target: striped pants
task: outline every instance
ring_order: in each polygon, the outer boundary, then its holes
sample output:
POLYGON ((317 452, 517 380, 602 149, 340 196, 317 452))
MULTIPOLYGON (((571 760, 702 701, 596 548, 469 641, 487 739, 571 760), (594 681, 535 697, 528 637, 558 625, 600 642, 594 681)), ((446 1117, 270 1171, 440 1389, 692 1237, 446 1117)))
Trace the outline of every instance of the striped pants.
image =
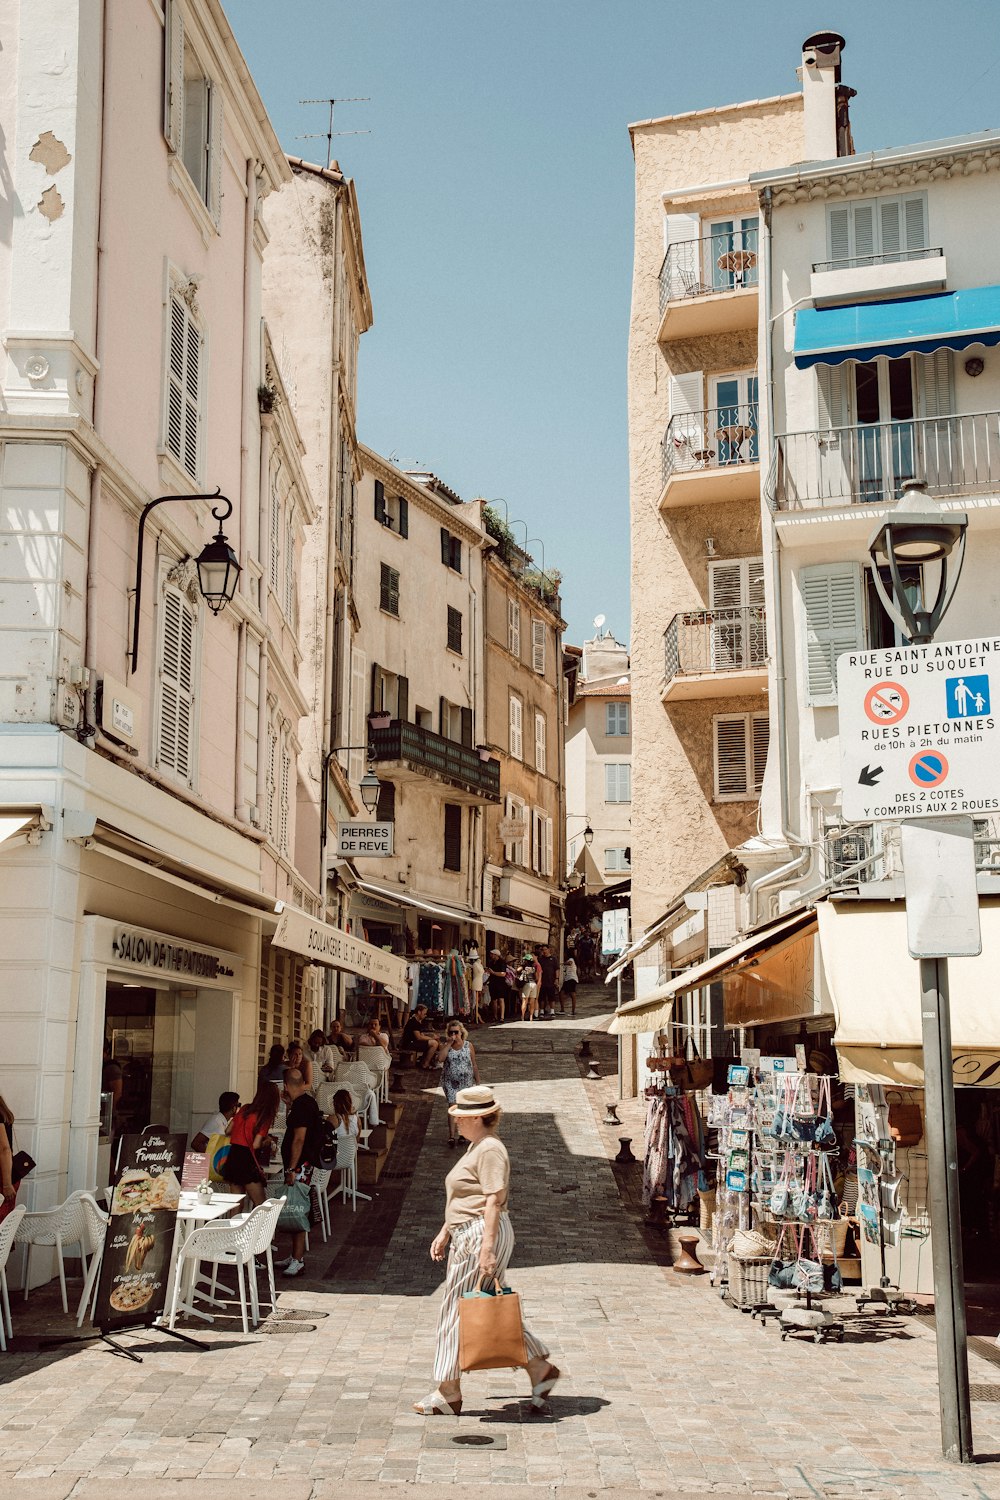
MULTIPOLYGON (((479 1259, 485 1225, 484 1217, 478 1217, 459 1226, 452 1235, 447 1266, 447 1277, 438 1322, 434 1372, 434 1377, 439 1383, 459 1380, 461 1372, 459 1362, 459 1302, 464 1293, 475 1289, 480 1280, 479 1259)), ((500 1216, 496 1248, 496 1277, 501 1283, 515 1246, 515 1237, 508 1213, 504 1210, 500 1216)), ((524 1328, 525 1347, 529 1359, 546 1358, 549 1350, 524 1328)))

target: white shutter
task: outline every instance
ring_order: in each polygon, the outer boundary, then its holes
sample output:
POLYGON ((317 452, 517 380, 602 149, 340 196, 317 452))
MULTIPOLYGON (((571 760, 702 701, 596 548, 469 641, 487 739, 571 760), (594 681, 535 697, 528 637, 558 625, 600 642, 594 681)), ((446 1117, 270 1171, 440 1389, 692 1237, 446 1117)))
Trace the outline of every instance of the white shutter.
POLYGON ((544 714, 536 711, 535 718, 535 766, 537 771, 542 774, 546 774, 547 745, 546 728, 546 720, 544 714))
POLYGON ((549 817, 543 817, 543 868, 542 873, 547 876, 552 876, 553 872, 553 820, 549 817))
POLYGON ((747 715, 726 715, 713 719, 715 760, 715 793, 717 797, 747 796, 747 715))
POLYGON ((208 150, 206 203, 216 228, 220 227, 222 198, 223 141, 223 121, 224 113, 222 91, 218 84, 214 83, 209 86, 208 150))
POLYGON ((834 366, 816 365, 818 405, 818 425, 821 430, 839 429, 849 425, 846 374, 848 366, 844 364, 834 366))
POLYGON ((162 627, 160 657, 160 703, 157 760, 160 766, 173 771, 189 783, 193 776, 194 742, 195 616, 180 590, 168 586, 162 592, 162 627))
POLYGON ((751 716, 751 768, 753 773, 752 788, 754 793, 759 794, 763 785, 769 742, 769 716, 765 713, 758 713, 751 716))
POLYGON ((178 0, 166 0, 164 54, 164 110, 163 131, 172 152, 180 151, 182 142, 184 83, 183 70, 184 36, 183 20, 178 0))
POLYGON ((902 203, 904 226, 904 241, 906 250, 915 250, 928 248, 928 231, 926 219, 926 197, 922 194, 903 197, 902 203))
POLYGON ((696 464, 694 453, 705 447, 704 410, 704 377, 701 371, 669 376, 668 390, 670 423, 670 439, 674 446, 673 463, 676 470, 690 469, 696 464))
POLYGON ((669 273, 668 292, 671 297, 678 297, 694 289, 700 281, 699 245, 700 219, 697 214, 668 214, 665 218, 665 250, 669 253, 668 268, 669 273))
POLYGON ((746 576, 744 602, 750 607, 764 606, 765 600, 764 558, 760 557, 752 557, 746 560, 746 576))
POLYGON ((271 588, 277 593, 280 574, 281 526, 281 501, 276 478, 272 483, 270 505, 270 525, 269 532, 270 540, 269 579, 271 588))
POLYGON ((847 260, 851 254, 850 221, 850 209, 846 206, 841 207, 831 207, 828 211, 829 259, 834 262, 847 260))
POLYGON ((546 641, 546 622, 532 619, 532 667, 535 672, 544 675, 545 671, 546 641))
POLYGON ((917 383, 921 416, 935 418, 955 415, 954 380, 954 363, 952 350, 940 349, 930 355, 917 357, 914 361, 917 373, 917 383))
MULTIPOLYGON (((526 838, 530 838, 530 827, 527 827, 527 831, 522 833, 522 837, 514 842, 512 846, 512 862, 524 868, 528 863, 525 847, 526 838)), ((523 799, 511 796, 512 814, 522 825, 522 829, 526 828, 527 821, 525 817, 526 805, 523 799)))
POLYGON ((903 240, 900 220, 901 202, 898 198, 879 199, 880 243, 879 249, 883 255, 892 256, 898 255, 902 247, 903 240))
POLYGON ((665 237, 667 246, 682 242, 694 241, 698 239, 700 230, 700 216, 696 214, 666 214, 665 219, 665 237))
POLYGON ((813 706, 833 704, 837 699, 835 668, 837 657, 847 651, 864 648, 864 638, 861 575, 858 563, 844 563, 802 568, 799 583, 804 608, 806 648, 807 702, 813 706))
MULTIPOLYGON (((350 743, 357 747, 366 743, 366 728, 367 660, 364 651, 352 648, 351 660, 350 743)), ((365 750, 354 750, 349 753, 348 768, 349 779, 356 787, 364 776, 365 750)))
POLYGON ((520 659, 520 606, 517 600, 508 597, 508 649, 513 656, 520 659))
POLYGON ((854 239, 853 256, 860 259, 872 256, 875 252, 875 224, 874 201, 854 203, 852 216, 853 220, 854 239))
POLYGON ((167 395, 165 429, 165 446, 192 478, 197 478, 199 471, 200 449, 200 415, 201 335, 184 302, 175 295, 170 298, 167 361, 167 395))
POLYGON ((746 583, 746 560, 735 560, 709 562, 709 607, 714 610, 739 608, 746 603, 745 593, 746 583))
POLYGON ((511 756, 519 760, 523 760, 523 710, 521 700, 512 694, 509 700, 509 751, 511 756))
POLYGON ((273 727, 269 727, 267 741, 267 760, 265 774, 266 797, 265 828, 268 836, 272 842, 276 842, 277 776, 277 756, 278 736, 273 727))
MULTIPOLYGON (((511 820, 513 816, 513 808, 514 804, 512 796, 509 793, 505 795, 504 802, 503 819, 507 821, 511 820)), ((513 859, 514 841, 504 840, 503 842, 504 858, 505 862, 511 862, 513 859)))
POLYGON ((284 541, 284 598, 283 609, 287 621, 294 626, 295 619, 295 524, 290 513, 286 527, 284 541))
POLYGON ((283 739, 281 749, 280 781, 279 792, 279 823, 276 842, 281 852, 287 855, 289 848, 289 821, 291 760, 288 749, 287 741, 283 739))

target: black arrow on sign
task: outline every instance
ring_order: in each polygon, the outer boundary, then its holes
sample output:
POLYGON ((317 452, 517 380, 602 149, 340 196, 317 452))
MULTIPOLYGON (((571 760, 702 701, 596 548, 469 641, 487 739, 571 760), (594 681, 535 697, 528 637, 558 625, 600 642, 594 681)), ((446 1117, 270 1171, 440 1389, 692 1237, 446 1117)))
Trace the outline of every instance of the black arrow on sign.
POLYGON ((883 767, 879 766, 872 769, 866 765, 861 772, 858 779, 859 785, 863 785, 869 787, 874 787, 883 771, 883 767))

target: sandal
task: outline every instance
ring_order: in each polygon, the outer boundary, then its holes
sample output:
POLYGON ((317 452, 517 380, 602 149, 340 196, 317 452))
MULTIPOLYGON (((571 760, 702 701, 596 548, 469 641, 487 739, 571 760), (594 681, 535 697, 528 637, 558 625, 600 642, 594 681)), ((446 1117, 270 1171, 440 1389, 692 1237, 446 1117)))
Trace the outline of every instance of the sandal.
POLYGON ((558 1368, 550 1364, 545 1378, 532 1386, 532 1407, 536 1409, 543 1409, 547 1403, 547 1397, 562 1374, 558 1368))
POLYGON ((456 1417, 460 1415, 463 1403, 460 1396, 456 1403, 449 1400, 438 1389, 432 1393, 421 1402, 412 1404, 412 1410, 418 1414, 426 1416, 437 1414, 450 1414, 456 1417))

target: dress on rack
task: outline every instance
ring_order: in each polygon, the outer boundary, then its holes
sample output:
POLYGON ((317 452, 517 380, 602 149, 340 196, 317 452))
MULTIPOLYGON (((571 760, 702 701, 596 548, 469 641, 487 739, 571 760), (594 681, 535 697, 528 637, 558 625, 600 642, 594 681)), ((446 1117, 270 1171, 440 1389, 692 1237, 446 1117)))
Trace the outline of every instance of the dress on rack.
POLYGON ((705 1132, 692 1095, 657 1090, 648 1103, 643 1185, 643 1203, 647 1207, 654 1198, 663 1197, 671 1209, 685 1211, 695 1201, 699 1172, 702 1167, 700 1144, 705 1132))

